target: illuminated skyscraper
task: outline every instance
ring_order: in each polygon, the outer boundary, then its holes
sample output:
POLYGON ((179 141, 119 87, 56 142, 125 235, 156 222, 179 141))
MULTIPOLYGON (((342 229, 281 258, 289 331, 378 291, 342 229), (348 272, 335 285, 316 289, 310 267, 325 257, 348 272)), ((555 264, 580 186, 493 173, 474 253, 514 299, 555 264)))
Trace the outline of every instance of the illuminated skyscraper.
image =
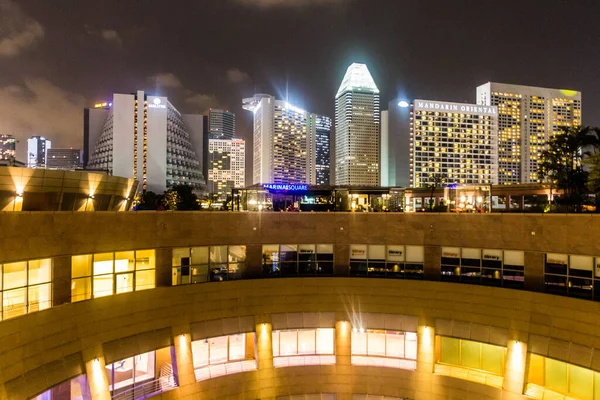
POLYGON ((29 168, 46 168, 47 152, 51 147, 51 141, 44 138, 40 136, 33 136, 28 139, 28 149, 27 164, 29 168))
POLYGON ((546 148, 546 144, 549 138, 560 132, 560 127, 569 127, 581 124, 581 93, 576 91, 552 89, 495 83, 490 82, 477 87, 477 104, 497 106, 499 115, 498 126, 499 141, 498 146, 499 184, 530 183, 538 182, 537 168, 541 154, 546 148))
POLYGON ((209 139, 208 144, 208 160, 207 192, 217 195, 218 201, 225 201, 233 188, 241 188, 245 186, 245 141, 241 139, 232 138, 234 139, 209 139))
POLYGON ((142 91, 132 94, 114 94, 111 108, 104 111, 106 117, 103 126, 98 123, 86 125, 90 128, 84 131, 84 142, 95 146, 88 159, 87 168, 106 170, 113 175, 136 178, 140 183, 141 189, 159 193, 174 185, 185 184, 197 189, 205 184, 200 164, 202 136, 202 126, 192 126, 196 122, 202 125, 202 118, 195 119, 188 115, 183 115, 164 97, 147 95, 142 91), (200 141, 200 146, 194 144, 195 131, 201 133, 195 140, 200 141))
POLYGON ((0 160, 14 160, 16 155, 16 139, 11 135, 0 135, 0 160))
POLYGON ((330 185, 330 139, 332 123, 331 118, 315 114, 309 113, 307 120, 307 183, 313 185, 330 185))
POLYGON ((217 109, 210 109, 208 117, 210 139, 233 139, 235 136, 235 114, 228 111, 217 109))
POLYGON ((407 160, 404 152, 400 153, 403 163, 409 166, 409 183, 411 187, 428 187, 432 185, 440 185, 442 181, 446 183, 471 184, 497 184, 497 107, 423 100, 415 100, 411 108, 410 127, 400 133, 409 136, 409 151, 407 160))
POLYGON ((307 183, 307 112, 284 101, 277 100, 272 96, 264 94, 258 94, 251 98, 243 99, 243 108, 254 113, 253 184, 268 183, 307 183))
POLYGON ((335 180, 337 185, 365 185, 376 186, 380 185, 380 118, 379 91, 366 65, 355 63, 348 68, 335 98, 336 113, 335 118, 336 124, 335 161, 336 165, 335 180))

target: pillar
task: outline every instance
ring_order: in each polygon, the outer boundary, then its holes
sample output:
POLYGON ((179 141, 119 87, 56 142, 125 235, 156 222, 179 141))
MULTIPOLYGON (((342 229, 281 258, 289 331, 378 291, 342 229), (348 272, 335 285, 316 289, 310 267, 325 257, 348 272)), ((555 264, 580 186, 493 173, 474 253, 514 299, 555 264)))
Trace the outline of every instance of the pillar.
POLYGON ((257 316, 255 319, 257 323, 256 328, 257 342, 257 352, 258 358, 257 360, 260 386, 260 399, 265 400, 275 399, 276 396, 274 384, 274 371, 273 360, 272 337, 272 325, 269 316, 257 316))
POLYGON ((511 195, 509 194, 508 193, 505 197, 505 207, 507 211, 510 211, 511 207, 511 195))
POLYGON ((335 351, 336 361, 335 374, 337 386, 344 389, 344 392, 338 392, 336 396, 337 400, 352 400, 352 376, 351 353, 351 346, 352 324, 342 316, 340 315, 336 316, 335 333, 335 351))
MULTIPOLYGON (((430 281, 441 281, 441 257, 442 251, 440 246, 425 246, 424 261, 424 274, 423 279, 430 281)), ((437 240, 437 236, 433 236, 436 238, 433 240, 437 240)))
POLYGON ((246 246, 246 269, 242 273, 242 279, 254 279, 262 277, 262 245, 258 244, 250 244, 246 246))
POLYGON ((109 385, 104 356, 102 346, 100 345, 89 349, 85 349, 82 353, 85 363, 86 375, 87 375, 90 388, 91 400, 111 400, 111 396, 109 388, 109 385))
POLYGON ((172 286, 172 248, 159 248, 155 250, 156 259, 155 272, 155 283, 156 287, 172 286))
POLYGON ((54 307, 71 302, 71 256, 60 256, 58 257, 54 257, 53 261, 52 290, 52 306, 54 307))
POLYGON ((526 364, 527 344, 517 340, 509 340, 507 350, 507 355, 504 374, 503 386, 503 390, 520 395, 523 393, 525 382, 526 364))
POLYGON ((415 388, 415 400, 427 400, 431 398, 433 390, 432 385, 433 374, 435 365, 435 332, 433 320, 423 319, 422 317, 417 328, 417 364, 415 388))
POLYGON ((525 289, 529 291, 544 292, 545 290, 544 276, 545 260, 545 255, 541 252, 524 251, 524 260, 525 280, 524 285, 525 289))
POLYGON ((174 339, 173 341, 175 350, 176 366, 176 374, 179 386, 181 387, 193 384, 196 382, 194 370, 191 337, 189 325, 185 326, 176 326, 172 327, 172 332, 174 339))
MULTIPOLYGON (((339 277, 349 276, 350 246, 342 244, 334 244, 334 276, 339 277)), ((342 230, 340 233, 344 233, 342 230)))

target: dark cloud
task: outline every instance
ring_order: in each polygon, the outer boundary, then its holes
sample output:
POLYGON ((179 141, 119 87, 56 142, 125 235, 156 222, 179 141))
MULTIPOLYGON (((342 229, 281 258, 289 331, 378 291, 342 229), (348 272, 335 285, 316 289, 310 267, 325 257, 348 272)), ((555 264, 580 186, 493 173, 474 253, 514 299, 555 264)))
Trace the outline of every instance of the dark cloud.
POLYGON ((251 80, 250 79, 249 75, 245 72, 244 72, 237 68, 232 68, 228 70, 227 69, 226 75, 227 79, 230 83, 237 84, 245 82, 249 80, 251 80))
POLYGON ((27 48, 32 46, 44 37, 44 27, 38 22, 26 15, 16 3, 10 0, 0 0, 0 56, 7 57, 13 57, 18 55, 27 48))

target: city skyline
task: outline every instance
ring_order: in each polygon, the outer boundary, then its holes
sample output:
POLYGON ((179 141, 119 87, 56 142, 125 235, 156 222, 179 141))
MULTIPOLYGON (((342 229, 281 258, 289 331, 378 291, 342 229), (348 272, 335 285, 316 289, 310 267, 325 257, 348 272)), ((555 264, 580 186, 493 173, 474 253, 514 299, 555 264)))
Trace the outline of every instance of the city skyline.
MULTIPOLYGON (((361 1, 299 2, 294 7, 279 1, 263 8, 246 1, 223 0, 216 4, 183 2, 181 7, 170 9, 174 18, 161 22, 161 30, 151 28, 163 16, 162 3, 151 0, 145 3, 146 19, 141 19, 136 7, 109 2, 102 5, 74 4, 67 15, 40 0, 9 1, 7 6, 12 15, 41 28, 33 40, 0 57, 4 72, 0 84, 0 116, 3 134, 14 134, 22 144, 30 135, 42 135, 52 138, 56 146, 82 148, 80 133, 83 108, 110 97, 112 93, 128 93, 139 88, 156 95, 168 96, 184 113, 199 113, 212 106, 229 109, 239 116, 237 127, 238 135, 248 141, 251 137, 251 117, 242 112, 238 100, 257 92, 271 93, 321 115, 334 116, 331 100, 347 66, 354 61, 367 63, 380 89, 382 105, 394 98, 428 98, 471 103, 475 101, 471 88, 489 81, 581 91, 585 100, 583 125, 600 125, 599 113, 585 111, 600 109, 600 97, 594 65, 596 32, 582 31, 577 40, 578 46, 571 46, 571 35, 566 35, 595 14, 581 4, 527 2, 519 5, 519 15, 510 12, 504 5, 492 4, 446 10, 450 15, 439 12, 443 3, 435 1, 427 4, 402 4, 380 1, 375 8, 361 1), (178 16, 186 19, 197 14, 216 15, 225 12, 238 23, 227 27, 222 38, 211 38, 201 52, 192 51, 190 40, 180 40, 178 16), (291 38, 295 45, 281 47, 283 38, 275 37, 250 51, 244 42, 234 38, 261 34, 296 20, 300 21, 298 34, 291 38), (544 40, 562 51, 560 58, 551 51, 541 51, 531 58, 531 48, 518 38, 527 34, 527 21, 541 16, 541 28, 531 33, 537 39, 544 31, 544 40), (416 45, 420 39, 437 41, 444 37, 444 48, 436 54, 436 63, 429 63, 427 51, 416 45), (433 21, 427 30, 413 21, 415 13, 426 15, 433 21), (480 49, 493 47, 496 54, 509 54, 505 57, 474 57, 480 49), (487 25, 502 25, 512 28, 479 34, 487 25), (578 22, 563 18, 565 14, 579 15, 578 22), (264 21, 264 27, 255 33, 256 21, 264 21), (67 52, 65 58, 56 56, 58 47, 67 52), (215 62, 205 60, 217 54, 225 54, 215 62), (474 46, 462 46, 466 36, 474 46), (504 34, 509 35, 508 40, 498 40, 504 34), (65 41, 74 44, 63 49, 65 41)), ((208 37, 217 24, 208 18, 204 24, 190 29, 186 37, 208 37)), ((25 159, 21 144, 16 158, 25 159)))

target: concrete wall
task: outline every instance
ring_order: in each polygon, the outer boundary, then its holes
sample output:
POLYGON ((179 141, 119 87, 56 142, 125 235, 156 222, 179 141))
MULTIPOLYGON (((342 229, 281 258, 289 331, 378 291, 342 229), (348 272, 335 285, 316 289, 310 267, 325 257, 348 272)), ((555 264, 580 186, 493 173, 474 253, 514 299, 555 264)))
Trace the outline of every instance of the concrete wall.
POLYGON ((431 362, 432 348, 424 349, 421 331, 428 328, 432 334, 441 334, 500 344, 517 340, 536 352, 600 371, 600 332, 596 327, 599 303, 523 291, 435 282, 403 281, 351 278, 298 278, 227 282, 162 288, 113 296, 65 305, 0 322, 0 399, 25 399, 87 370, 95 398, 105 398, 107 385, 103 365, 110 348, 128 355, 174 343, 179 358, 182 354, 180 338, 187 335, 188 345, 192 323, 235 317, 254 316, 257 326, 269 321, 272 314, 290 312, 333 312, 338 320, 353 321, 347 310, 359 307, 362 313, 386 313, 418 317, 419 346, 417 371, 347 365, 276 368, 265 368, 260 359, 261 345, 259 344, 259 370, 200 382, 184 381, 181 387, 156 398, 215 399, 272 399, 279 395, 330 392, 341 393, 344 400, 353 392, 426 399, 522 399, 520 394, 432 373, 431 362), (90 366, 94 362, 101 366, 96 371, 90 366))
POLYGON ((202 245, 242 244, 249 245, 273 243, 291 244, 314 243, 332 243, 338 246, 353 244, 392 244, 509 249, 522 250, 533 253, 548 252, 600 256, 600 215, 588 214, 577 215, 501 214, 471 215, 467 214, 391 213, 266 213, 154 212, 117 212, 73 213, 66 212, 0 213, 0 262, 109 251, 202 245))

